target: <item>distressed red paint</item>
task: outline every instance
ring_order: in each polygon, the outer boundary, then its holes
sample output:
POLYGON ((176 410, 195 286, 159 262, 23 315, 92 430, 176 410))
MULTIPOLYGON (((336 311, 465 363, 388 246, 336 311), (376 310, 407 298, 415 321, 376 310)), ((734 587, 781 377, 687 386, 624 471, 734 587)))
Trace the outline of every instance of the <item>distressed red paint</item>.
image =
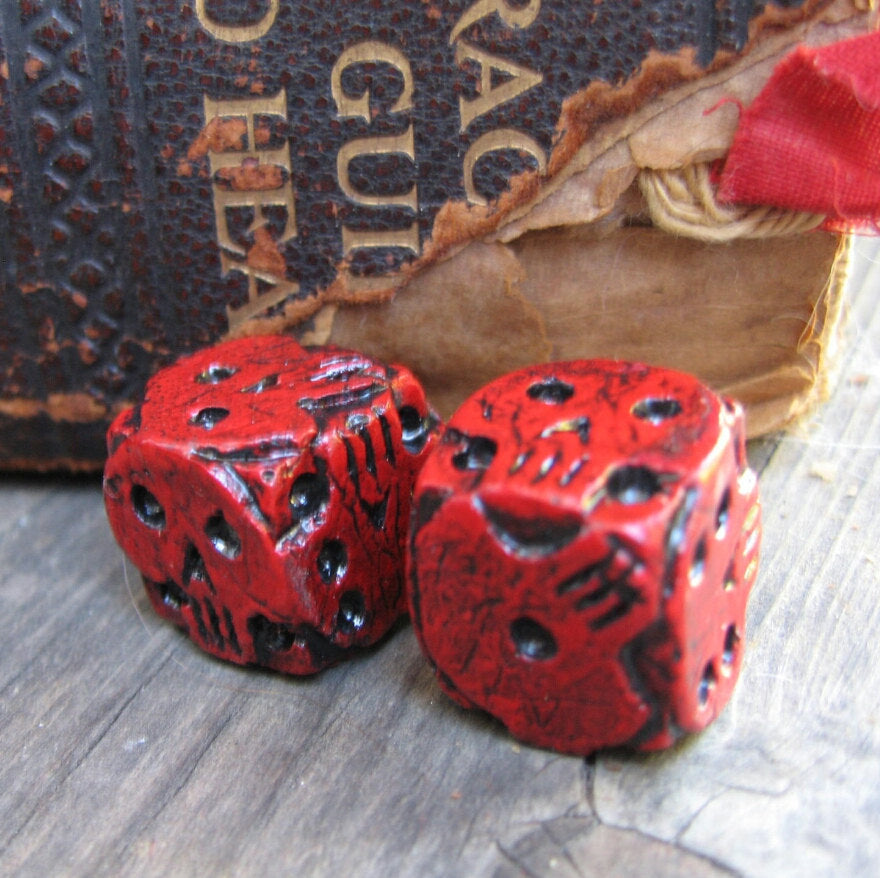
POLYGON ((417 471, 433 443, 437 422, 416 379, 404 368, 380 364, 359 354, 332 348, 306 350, 287 337, 265 336, 227 342, 184 359, 149 380, 143 403, 117 417, 108 434, 109 457, 104 480, 107 513, 116 538, 143 576, 151 602, 161 616, 184 629, 193 641, 211 654, 241 664, 255 664, 294 674, 309 674, 382 637, 405 610, 403 558, 412 487, 417 471))
POLYGON ((747 597, 755 576, 760 527, 756 479, 746 462, 742 410, 734 403, 721 399, 689 375, 637 365, 602 360, 530 367, 495 381, 469 399, 455 414, 417 481, 409 558, 410 607, 416 633, 446 692, 464 706, 487 709, 524 742, 577 755, 620 744, 647 751, 671 745, 681 734, 706 727, 729 699, 740 668, 747 597))

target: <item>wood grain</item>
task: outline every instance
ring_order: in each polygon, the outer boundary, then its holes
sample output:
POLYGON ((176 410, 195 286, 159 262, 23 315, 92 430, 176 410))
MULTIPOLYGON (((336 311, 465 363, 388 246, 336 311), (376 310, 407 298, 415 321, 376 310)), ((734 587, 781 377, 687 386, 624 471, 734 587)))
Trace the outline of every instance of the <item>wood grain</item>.
POLYGON ((880 316, 873 305, 880 276, 877 248, 860 240, 850 296, 852 311, 833 397, 808 425, 750 448, 753 461, 763 472, 765 535, 762 570, 750 604, 744 672, 732 703, 713 727, 666 754, 643 758, 614 753, 583 761, 517 745, 489 718, 464 712, 442 696, 418 652, 411 629, 404 625, 371 654, 305 682, 242 670, 213 661, 152 615, 133 569, 127 569, 106 525, 98 480, 4 477, 0 489, 0 612, 3 640, 0 687, 0 875, 293 875, 412 876, 875 875, 880 869, 880 553, 880 316))

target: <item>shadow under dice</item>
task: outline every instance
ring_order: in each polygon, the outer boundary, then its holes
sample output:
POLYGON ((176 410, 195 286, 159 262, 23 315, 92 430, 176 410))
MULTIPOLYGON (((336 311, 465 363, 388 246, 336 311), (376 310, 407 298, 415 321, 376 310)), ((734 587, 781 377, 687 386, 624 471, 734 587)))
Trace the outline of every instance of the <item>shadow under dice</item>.
POLYGON ((227 342, 184 359, 157 374, 147 385, 143 403, 117 417, 108 434, 109 457, 104 476, 106 509, 115 537, 142 574, 151 601, 158 614, 179 626, 204 650, 228 660, 296 674, 310 674, 379 639, 405 611, 403 556, 413 480, 433 442, 437 423, 415 378, 404 368, 383 365, 358 354, 332 348, 306 350, 285 337, 265 336, 227 342))
POLYGON ((645 750, 667 747, 683 733, 706 727, 729 699, 740 667, 747 597, 756 573, 760 523, 756 478, 746 463, 742 412, 736 404, 719 398, 689 375, 643 366, 601 360, 530 367, 495 381, 470 398, 455 415, 422 470, 415 493, 409 557, 410 609, 416 633, 445 691, 463 706, 485 708, 525 742, 579 755, 617 744, 645 750))

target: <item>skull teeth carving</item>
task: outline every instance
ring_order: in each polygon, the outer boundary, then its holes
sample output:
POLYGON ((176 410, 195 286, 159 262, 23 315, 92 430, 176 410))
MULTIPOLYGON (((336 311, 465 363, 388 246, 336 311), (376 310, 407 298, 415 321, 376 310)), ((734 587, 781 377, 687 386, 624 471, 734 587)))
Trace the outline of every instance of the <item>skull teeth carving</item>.
POLYGON ((463 705, 482 707, 503 721, 518 738, 539 745, 582 755, 604 746, 626 745, 644 750, 667 746, 685 731, 697 731, 711 721, 730 696, 740 666, 746 602, 756 572, 760 519, 755 476, 745 465, 742 412, 686 374, 600 360, 531 367, 491 383, 459 408, 418 479, 410 540, 409 593, 415 631, 445 690, 463 705))
POLYGON ((142 573, 150 600, 158 613, 184 630, 203 649, 226 660, 300 674, 313 672, 380 638, 405 610, 402 555, 414 477, 433 443, 438 422, 409 371, 377 363, 359 354, 331 348, 306 350, 288 338, 267 336, 229 342, 188 357, 156 375, 147 386, 142 404, 118 417, 108 433, 109 457, 105 473, 105 498, 110 523, 121 545, 142 573))

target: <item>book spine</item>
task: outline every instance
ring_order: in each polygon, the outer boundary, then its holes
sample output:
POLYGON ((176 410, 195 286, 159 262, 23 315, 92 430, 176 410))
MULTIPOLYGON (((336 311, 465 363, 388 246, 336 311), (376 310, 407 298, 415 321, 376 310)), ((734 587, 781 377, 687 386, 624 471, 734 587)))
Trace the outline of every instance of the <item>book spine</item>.
POLYGON ((0 5, 0 429, 20 447, 0 447, 0 459, 101 459, 97 438, 111 413, 136 394, 155 367, 180 353, 280 316, 286 325, 310 319, 323 301, 363 301, 386 296, 402 278, 492 227, 535 193, 597 125, 676 84, 737 57, 763 22, 789 26, 823 5, 819 0, 724 0, 582 3, 571 0, 396 0, 387 3, 272 0, 105 0, 9 0, 0 5))

